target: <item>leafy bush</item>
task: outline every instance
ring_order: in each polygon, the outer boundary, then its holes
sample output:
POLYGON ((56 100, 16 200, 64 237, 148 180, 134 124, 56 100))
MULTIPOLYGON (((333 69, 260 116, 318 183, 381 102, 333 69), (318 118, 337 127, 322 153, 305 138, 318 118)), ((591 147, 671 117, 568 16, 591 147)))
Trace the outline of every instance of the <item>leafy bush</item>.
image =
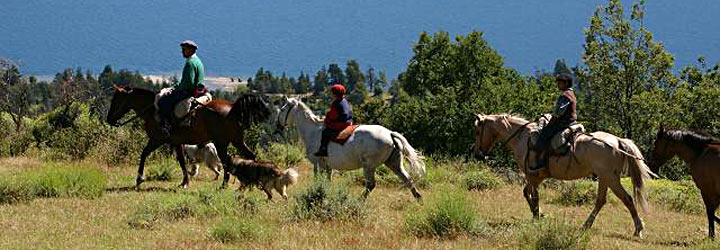
POLYGON ((231 217, 225 217, 221 223, 213 227, 211 233, 211 237, 214 239, 224 243, 236 243, 247 240, 258 238, 262 232, 262 227, 259 226, 245 218, 231 217))
POLYGON ((411 209, 409 214, 406 217, 405 227, 412 234, 419 237, 431 237, 452 238, 462 234, 472 234, 476 232, 478 224, 474 210, 465 193, 454 191, 448 188, 444 188, 435 196, 431 198, 428 204, 418 209, 411 209))
POLYGON ((594 182, 586 180, 577 180, 579 181, 561 182, 559 185, 559 193, 558 197, 554 201, 554 202, 561 205, 570 206, 580 206, 585 205, 594 204, 597 197, 597 184, 594 182))
POLYGON ((52 165, 41 169, 34 169, 33 172, 23 172, 14 176, 5 176, 0 178, 0 203, 11 203, 21 201, 29 200, 40 197, 70 197, 93 198, 102 196, 105 192, 107 184, 107 177, 98 170, 79 166, 72 166, 68 167, 57 165, 52 165))
POLYGON ((169 158, 163 158, 159 164, 153 164, 149 166, 148 170, 147 181, 169 181, 173 180, 176 175, 177 177, 180 168, 175 159, 169 158))
MULTIPOLYGON (((124 126, 126 127, 112 128, 108 128, 98 141, 97 144, 90 149, 89 156, 102 162, 109 165, 115 165, 137 161, 147 140, 144 132, 142 129, 130 126, 124 126)), ((162 152, 160 149, 155 152, 162 152)), ((153 158, 148 158, 149 160, 153 158)))
POLYGON ((304 147, 296 143, 292 144, 278 143, 270 143, 267 149, 261 149, 257 151, 258 159, 260 160, 273 162, 279 166, 284 166, 284 168, 291 167, 301 162, 305 157, 304 147))
POLYGON ((491 172, 486 169, 483 169, 479 171, 471 171, 466 173, 463 177, 463 185, 469 190, 489 190, 494 189, 502 185, 502 180, 495 175, 491 172))
POLYGON ((546 219, 535 221, 524 229, 519 240, 519 245, 526 249, 587 249, 590 240, 590 236, 588 232, 583 230, 578 230, 576 226, 572 225, 565 221, 556 219, 546 219))
POLYGON ((649 198, 656 201, 674 211, 692 214, 704 214, 705 210, 699 189, 695 187, 694 183, 691 181, 678 181, 656 180, 649 185, 649 198))
POLYGON ((299 220, 315 220, 319 221, 340 220, 361 220, 367 216, 366 208, 364 203, 360 198, 352 197, 349 192, 345 187, 336 185, 332 186, 325 181, 318 179, 311 184, 311 185, 294 197, 294 202, 291 208, 291 213, 294 219, 299 220))

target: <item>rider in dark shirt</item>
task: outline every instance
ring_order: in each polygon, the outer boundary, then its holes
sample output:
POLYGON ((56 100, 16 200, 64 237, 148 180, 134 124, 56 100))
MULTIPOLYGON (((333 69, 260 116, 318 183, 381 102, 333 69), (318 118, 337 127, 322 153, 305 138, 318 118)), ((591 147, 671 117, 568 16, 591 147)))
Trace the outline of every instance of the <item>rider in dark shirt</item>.
POLYGON ((572 77, 568 74, 564 73, 558 75, 556 78, 557 88, 562 92, 558 99, 550 121, 542 130, 533 149, 536 153, 537 157, 537 161, 535 165, 530 168, 530 171, 538 171, 547 165, 547 153, 552 137, 566 128, 575 124, 577 118, 576 109, 576 98, 573 89, 571 88, 572 82, 572 77))
POLYGON ((344 86, 339 84, 334 84, 330 89, 333 95, 334 99, 324 120, 324 127, 322 134, 321 145, 319 149, 314 155, 320 157, 326 157, 328 154, 327 149, 330 139, 337 137, 342 130, 353 124, 353 118, 352 109, 345 97, 345 93, 346 91, 344 86))

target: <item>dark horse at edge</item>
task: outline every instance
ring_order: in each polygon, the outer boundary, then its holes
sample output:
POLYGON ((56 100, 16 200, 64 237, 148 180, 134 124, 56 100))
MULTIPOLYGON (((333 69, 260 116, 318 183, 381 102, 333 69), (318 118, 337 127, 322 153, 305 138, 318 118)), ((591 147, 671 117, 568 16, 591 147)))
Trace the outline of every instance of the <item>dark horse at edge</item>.
POLYGON ((114 92, 106 120, 110 125, 118 126, 118 121, 132 109, 144 122, 144 127, 148 140, 141 154, 136 181, 136 188, 145 180, 144 173, 144 166, 147 156, 161 146, 169 143, 175 152, 183 174, 183 179, 179 187, 187 188, 189 184, 189 175, 186 167, 182 144, 204 144, 210 142, 214 143, 224 167, 224 173, 222 187, 226 186, 229 179, 229 166, 231 166, 231 159, 227 152, 228 146, 232 143, 245 158, 254 160, 257 156, 248 148, 243 139, 243 133, 250 125, 267 119, 270 115, 270 109, 268 105, 261 97, 249 94, 244 95, 237 99, 235 103, 231 103, 225 100, 214 100, 205 106, 197 109, 192 122, 192 127, 176 127, 169 138, 162 138, 159 123, 155 118, 156 109, 154 104, 156 93, 152 91, 140 88, 125 86, 113 86, 114 92))

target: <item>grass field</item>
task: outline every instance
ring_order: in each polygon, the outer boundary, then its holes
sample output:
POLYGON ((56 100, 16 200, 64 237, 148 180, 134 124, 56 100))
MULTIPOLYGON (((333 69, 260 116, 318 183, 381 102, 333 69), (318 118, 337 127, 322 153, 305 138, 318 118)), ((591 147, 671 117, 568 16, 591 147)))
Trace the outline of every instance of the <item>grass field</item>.
MULTIPOLYGON (((220 181, 212 181, 210 171, 201 168, 201 177, 192 181, 188 190, 174 188, 180 181, 179 168, 162 169, 163 162, 151 162, 145 171, 171 171, 172 179, 145 182, 139 190, 134 190, 135 166, 106 167, 91 161, 64 163, 51 163, 29 158, 0 158, 0 181, 28 189, 46 186, 63 186, 62 180, 73 179, 68 177, 46 178, 47 175, 73 175, 59 169, 88 172, 87 177, 65 188, 55 188, 53 192, 22 192, 6 187, 1 196, 15 195, 23 199, 6 200, 0 206, 0 249, 180 249, 506 249, 558 248, 623 249, 720 248, 720 244, 705 240, 707 227, 700 199, 690 184, 654 180, 650 185, 650 213, 642 215, 646 228, 643 239, 634 238, 631 218, 620 202, 611 193, 608 203, 598 216, 593 229, 585 233, 578 230, 592 207, 593 184, 589 180, 571 184, 551 182, 541 190, 541 208, 546 217, 533 220, 518 184, 490 182, 487 186, 476 171, 457 170, 463 165, 447 163, 430 163, 428 180, 420 184, 424 200, 420 203, 415 201, 409 191, 401 186, 393 176, 381 176, 377 187, 360 210, 327 219, 308 219, 297 215, 297 198, 313 184, 312 171, 306 161, 299 164, 300 182, 289 188, 290 200, 286 201, 276 195, 275 200, 267 202, 259 189, 240 194, 232 188, 217 191, 220 181), (464 224, 444 231, 449 233, 443 236, 423 231, 424 225, 435 229, 456 223, 464 224), (431 218, 429 224, 422 224, 423 218, 431 218), (103 190, 99 195, 92 191, 103 190)), ((351 172, 334 176, 330 187, 339 189, 338 194, 349 194, 345 202, 328 209, 342 212, 356 201, 363 189, 358 180, 359 173, 351 172)))

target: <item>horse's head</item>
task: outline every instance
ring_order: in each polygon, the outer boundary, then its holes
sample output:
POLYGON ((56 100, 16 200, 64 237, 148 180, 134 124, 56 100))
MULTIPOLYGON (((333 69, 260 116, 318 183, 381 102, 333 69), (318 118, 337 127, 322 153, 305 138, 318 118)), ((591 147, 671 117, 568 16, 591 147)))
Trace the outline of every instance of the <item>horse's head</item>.
POLYGON ((131 87, 112 85, 114 92, 111 102, 111 105, 107 115, 106 121, 113 126, 117 126, 117 121, 122 118, 125 114, 129 112, 132 107, 130 100, 130 95, 133 91, 131 87))
POLYGON ((474 148, 474 154, 476 157, 483 158, 490 152, 495 141, 497 140, 498 134, 493 127, 494 118, 478 114, 476 116, 474 130, 475 141, 474 148))
POLYGON ((285 127, 293 124, 293 120, 290 114, 292 110, 298 106, 300 101, 294 98, 282 97, 284 98, 281 104, 279 110, 275 113, 277 113, 276 126, 278 130, 284 130, 285 127))
POLYGON ((674 156, 669 149, 670 145, 672 142, 669 137, 666 130, 661 125, 656 136, 656 139, 654 143, 652 152, 649 159, 648 164, 651 171, 657 174, 661 166, 674 156))
POLYGON ((228 114, 228 119, 239 121, 244 124, 249 124, 258 123, 267 120, 271 114, 271 110, 269 104, 261 96, 253 94, 244 94, 235 101, 232 108, 228 114))

